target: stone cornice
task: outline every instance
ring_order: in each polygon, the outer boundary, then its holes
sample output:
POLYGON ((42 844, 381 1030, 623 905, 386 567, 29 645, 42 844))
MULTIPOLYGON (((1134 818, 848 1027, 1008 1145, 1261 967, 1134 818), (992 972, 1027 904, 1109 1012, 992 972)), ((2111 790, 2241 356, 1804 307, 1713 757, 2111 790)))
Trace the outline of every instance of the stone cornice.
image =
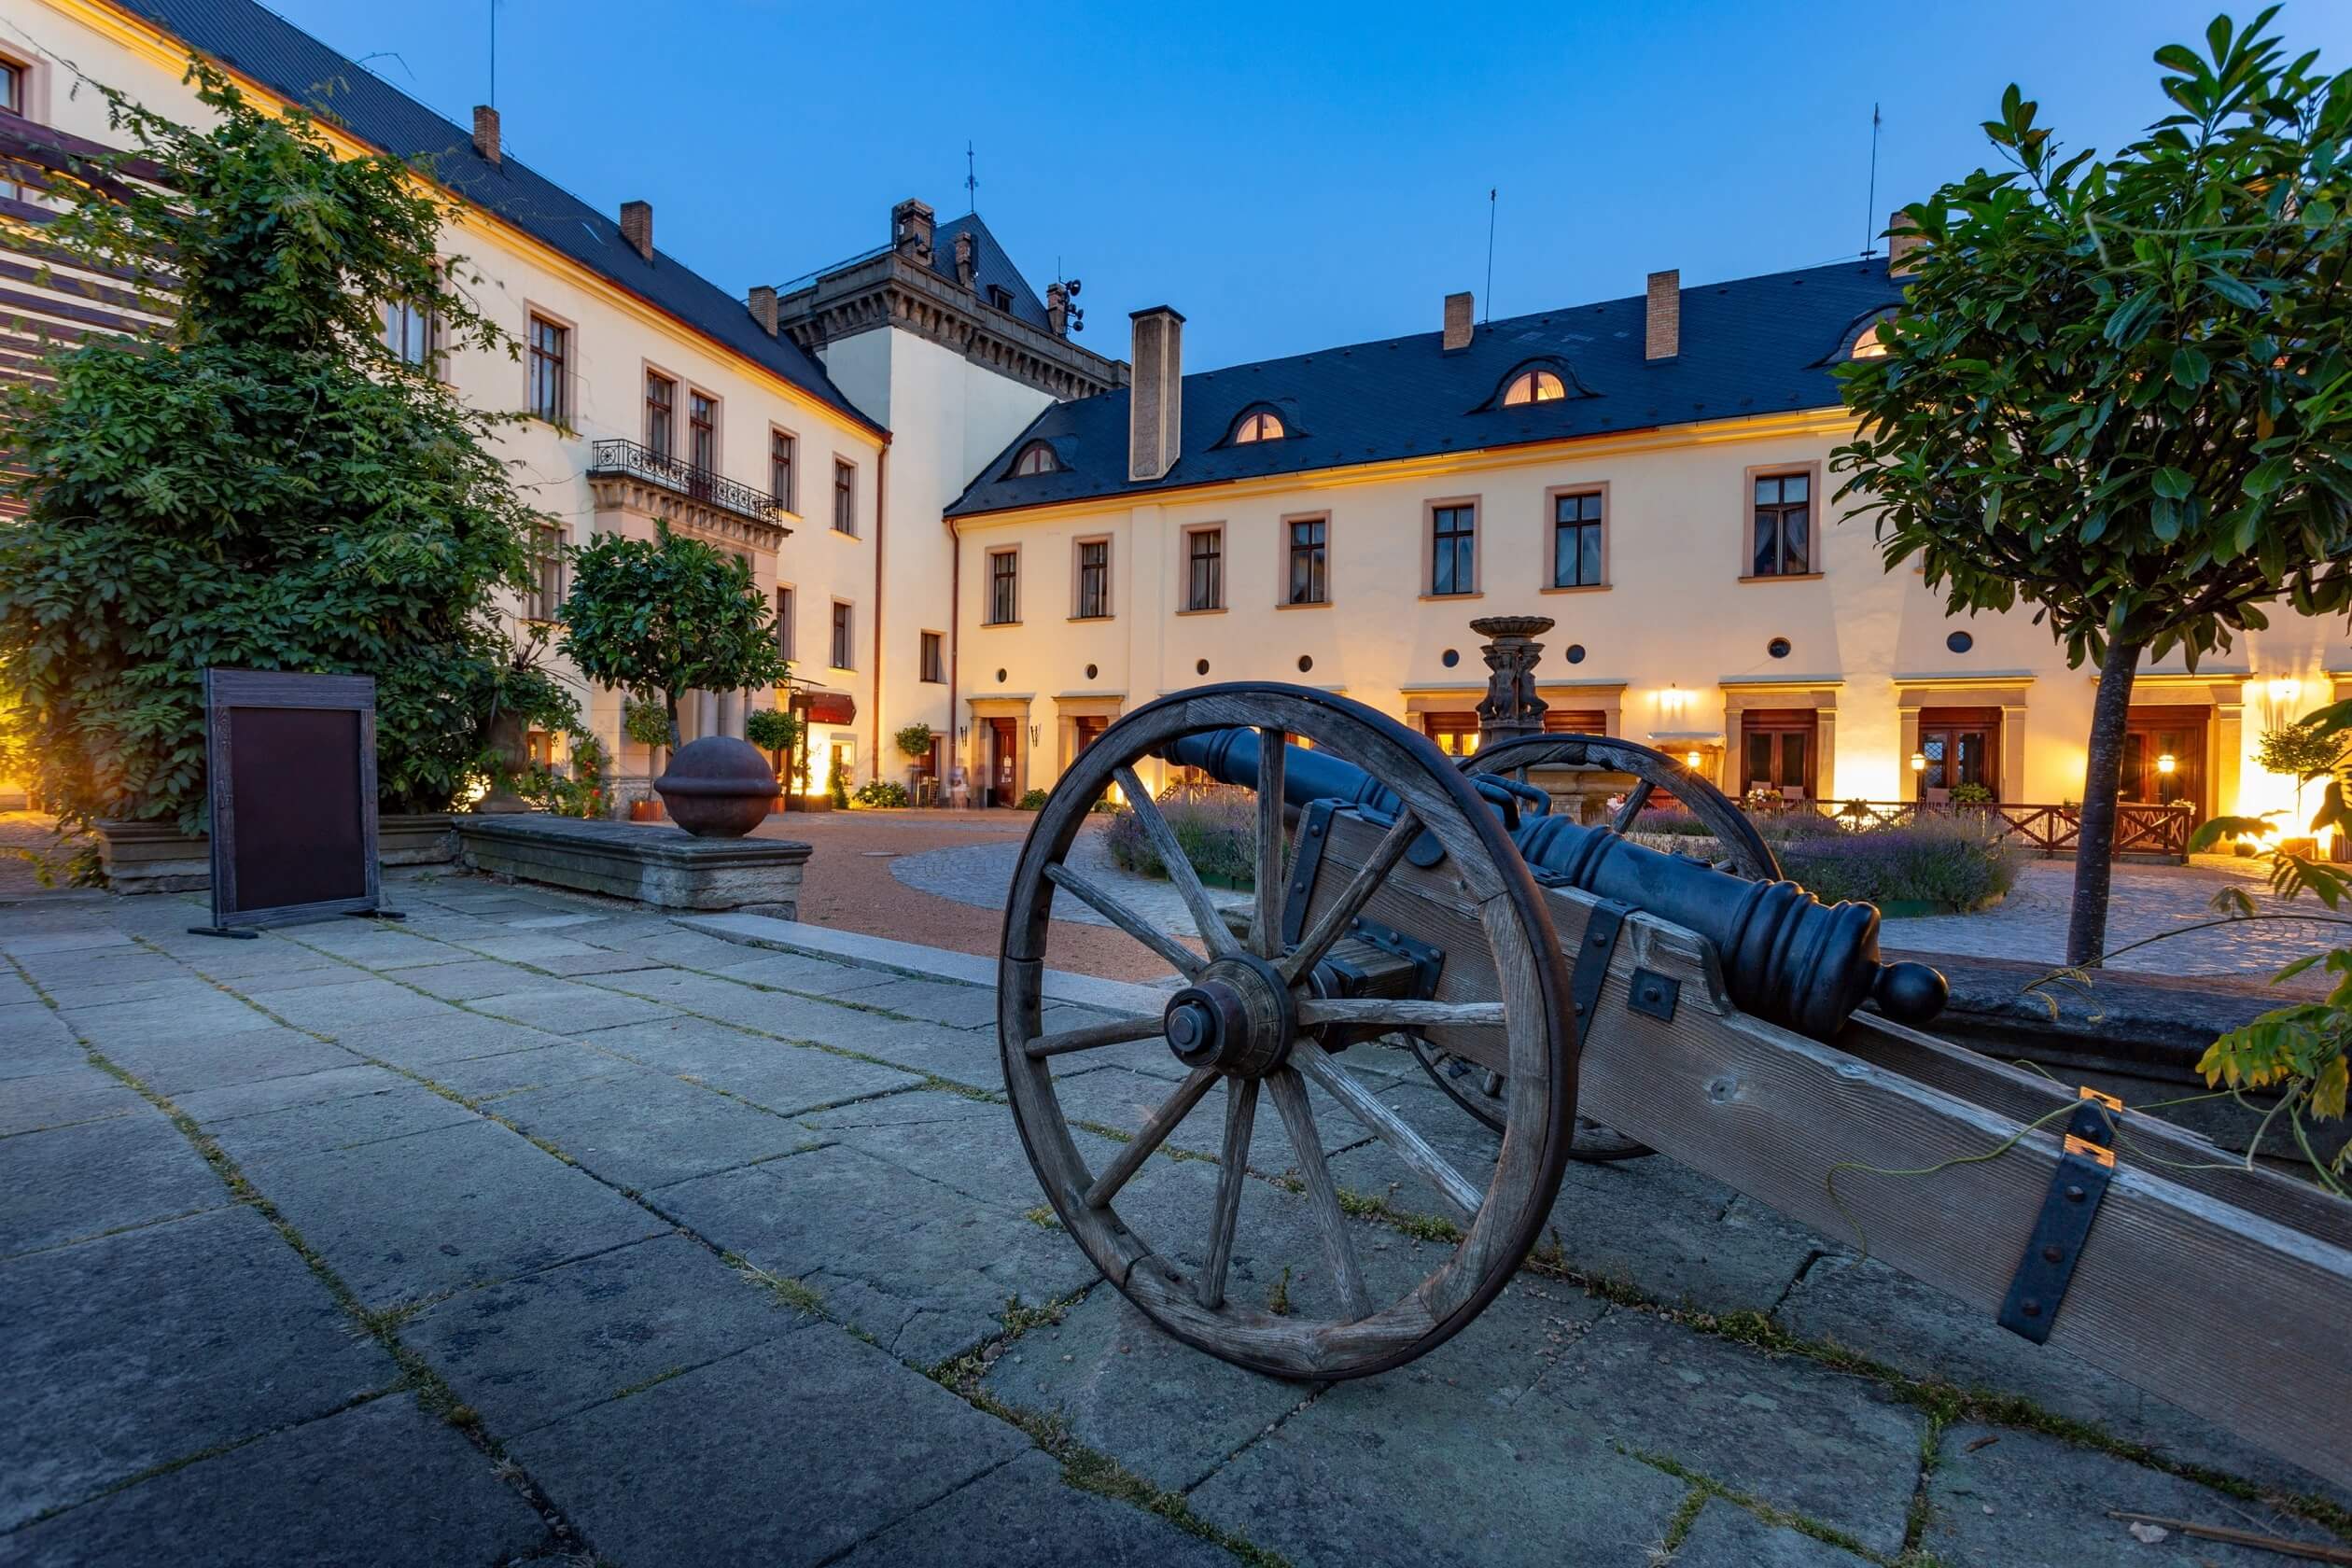
POLYGON ((780 525, 751 519, 694 499, 627 473, 610 472, 588 476, 596 511, 629 511, 665 523, 677 530, 717 544, 746 547, 774 554, 791 530, 780 525))
POLYGON ((886 252, 839 270, 779 299, 779 326, 812 354, 829 343, 876 329, 898 328, 943 345, 992 371, 1063 399, 1095 395, 1127 385, 1127 364, 1101 357, 982 301, 974 293, 893 252, 886 252))

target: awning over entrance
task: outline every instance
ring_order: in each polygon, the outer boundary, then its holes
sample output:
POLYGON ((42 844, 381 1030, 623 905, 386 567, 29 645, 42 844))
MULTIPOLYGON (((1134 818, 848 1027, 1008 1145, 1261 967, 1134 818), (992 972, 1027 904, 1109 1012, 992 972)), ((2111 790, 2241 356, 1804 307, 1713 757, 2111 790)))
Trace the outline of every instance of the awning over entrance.
POLYGON ((819 691, 801 693, 794 704, 802 707, 810 722, 824 724, 847 725, 855 721, 857 712, 854 698, 847 693, 819 691))

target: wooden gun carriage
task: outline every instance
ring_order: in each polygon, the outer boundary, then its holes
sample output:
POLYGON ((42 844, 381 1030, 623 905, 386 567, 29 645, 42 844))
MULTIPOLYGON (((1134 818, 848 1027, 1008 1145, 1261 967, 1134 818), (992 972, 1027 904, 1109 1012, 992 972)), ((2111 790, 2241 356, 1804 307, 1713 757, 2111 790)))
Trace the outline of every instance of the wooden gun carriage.
POLYGON ((1453 763, 1424 737, 1347 698, 1299 687, 1225 684, 1179 693, 1124 717, 1074 760, 1030 830, 1008 900, 1000 968, 1000 1029, 1008 1091, 1026 1150, 1058 1218, 1109 1280, 1164 1330, 1218 1357, 1279 1377, 1341 1379, 1403 1365, 1459 1331, 1502 1290, 1550 1223, 1567 1160, 1664 1154, 1834 1238, 1863 1236, 1877 1258, 2336 1481, 2352 1481, 2352 1376, 2340 1339, 2352 1310, 2352 1205, 2290 1177, 2233 1161, 2203 1138, 1920 1033, 1945 998, 1942 978, 1922 965, 1880 963, 1874 908, 1822 904, 1779 876, 1769 849, 1728 800, 1659 754, 1614 738, 1538 734, 1453 763), (1422 1277, 1400 1292, 1372 1290, 1317 1125, 1319 1098, 1376 1134, 1452 1226, 1422 1277), (1069 893, 1161 957, 1181 979, 1161 1014, 1047 1032, 1040 987, 1056 894, 1069 893), (1255 791, 1255 880, 1247 920, 1227 924, 1134 768, 1151 756, 1255 791), (1307 1221, 1304 1306, 1227 1289, 1248 1196, 1261 1089, 1283 1125, 1307 1221), (1091 1165, 1060 1098, 1073 1056, 1156 1041, 1185 1072, 1136 1137, 1091 1165), (1168 873, 1205 950, 1196 952, 1069 861, 1090 808, 1115 785, 1168 873), (1491 1168, 1442 1153, 1346 1062, 1349 1048, 1403 1040, 1447 1093, 1501 1135, 1491 1168), (1213 1191, 1191 1213, 1157 1196, 1120 1207, 1155 1151, 1220 1087, 1225 1128, 1213 1191), (1549 812, 1523 769, 1600 765, 1637 778, 1611 825, 1582 826, 1549 812), (1702 817, 1724 847, 1720 869, 1643 849, 1621 834, 1659 788, 1702 817))

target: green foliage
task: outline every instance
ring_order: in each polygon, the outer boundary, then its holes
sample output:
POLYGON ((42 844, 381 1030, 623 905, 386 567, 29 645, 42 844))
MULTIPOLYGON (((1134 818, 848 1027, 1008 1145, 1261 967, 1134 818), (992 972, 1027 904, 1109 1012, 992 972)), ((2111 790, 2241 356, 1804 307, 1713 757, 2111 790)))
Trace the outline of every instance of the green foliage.
POLYGON ((2006 895, 2014 886, 2023 856, 1972 813, 1965 816, 1926 816, 1902 825, 1859 830, 1804 831, 1771 836, 1784 874, 1827 903, 1844 900, 1880 903, 1922 901, 1972 911, 2006 895))
MULTIPOLYGON (((1255 791, 1242 787, 1213 786, 1205 788, 1182 787, 1166 790, 1155 800, 1187 861, 1207 884, 1244 889, 1253 887, 1256 822, 1255 791)), ((1131 809, 1117 808, 1106 832, 1105 847, 1114 862, 1141 875, 1166 877, 1168 869, 1131 809)))
POLYGON ((918 722, 907 726, 895 733, 894 742, 901 754, 910 760, 921 760, 929 755, 935 735, 929 723, 918 722))
POLYGON ((217 123, 203 132, 177 125, 107 92, 111 125, 159 169, 168 192, 114 178, 106 160, 60 180, 65 206, 43 236, 76 264, 123 275, 141 289, 168 274, 178 287, 175 325, 159 338, 94 338, 49 356, 55 382, 13 385, 0 403, 28 517, 0 533, 0 699, 41 793, 69 828, 103 817, 175 820, 182 832, 201 831, 205 811, 200 670, 208 665, 374 676, 381 804, 387 812, 444 809, 475 771, 506 651, 492 607, 498 583, 522 581, 533 513, 514 493, 490 442, 499 417, 469 411, 442 383, 394 359, 378 340, 378 302, 400 300, 438 315, 449 346, 514 351, 452 281, 467 277, 464 261, 436 259, 445 210, 392 158, 339 159, 307 115, 257 112, 227 78, 199 64, 189 74, 217 123))
POLYGON ((852 799, 857 806, 871 809, 895 809, 907 807, 909 804, 908 792, 903 785, 888 780, 873 780, 858 788, 852 799))
POLYGON ((777 753, 791 749, 797 745, 803 725, 800 720, 788 712, 768 708, 752 711, 746 719, 746 737, 749 743, 764 751, 777 753))
POLYGON ((837 752, 830 764, 827 777, 827 791, 831 803, 835 809, 847 809, 849 805, 847 766, 837 752))
POLYGON ((1859 511, 1871 516, 1889 568, 1916 558, 1954 613, 2033 604, 2079 665, 2116 638, 2196 658, 2266 623, 2260 604, 2285 594, 2303 613, 2342 610, 2352 597, 2352 78, 2317 76, 2315 55, 2287 60, 2263 11, 2243 31, 2219 19, 2207 33, 2208 57, 2177 44, 2157 51, 2164 94, 2177 109, 2107 162, 2062 149, 2014 85, 1985 133, 2013 168, 1971 174, 1904 210, 1925 241, 1901 309, 1877 329, 1885 355, 1840 367, 1860 437, 1832 458, 1859 511))
POLYGON ((667 724, 660 744, 679 745, 677 701, 688 690, 721 692, 777 685, 789 670, 776 646, 770 608, 754 587, 749 564, 697 539, 681 538, 661 525, 651 542, 609 533, 573 553, 573 588, 564 607, 560 649, 592 679, 624 690, 641 701, 659 701, 667 724))
POLYGON ((1022 794, 1016 803, 1016 809, 1033 811, 1042 810, 1048 799, 1048 792, 1041 788, 1032 787, 1022 794))
POLYGON ((1961 805, 1991 805, 1995 797, 1990 786, 1976 782, 1962 782, 1952 786, 1949 791, 1951 802, 1961 805))
POLYGON ((628 739, 649 748, 656 748, 671 744, 670 719, 660 702, 624 699, 623 710, 623 732, 628 739))

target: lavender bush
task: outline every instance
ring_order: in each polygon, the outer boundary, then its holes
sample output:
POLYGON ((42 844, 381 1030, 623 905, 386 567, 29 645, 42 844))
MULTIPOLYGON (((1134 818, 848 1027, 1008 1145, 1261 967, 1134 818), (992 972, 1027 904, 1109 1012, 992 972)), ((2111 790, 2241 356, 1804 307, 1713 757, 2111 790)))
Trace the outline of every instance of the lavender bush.
POLYGON ((1904 826, 1853 832, 1816 817, 1829 831, 1825 833, 1808 829, 1775 836, 1773 847, 1785 875, 1828 903, 1846 900, 1882 903, 1899 901, 1927 901, 1970 910, 2008 892, 2017 879, 2021 852, 1978 823, 1960 818, 1929 817, 1904 826))
MULTIPOLYGON (((1196 871, 1210 884, 1249 889, 1254 886, 1255 796, 1251 790, 1227 786, 1172 788, 1156 798, 1159 808, 1196 871)), ((1166 876, 1167 869, 1144 835, 1132 811, 1122 807, 1115 812, 1107 830, 1106 846, 1114 861, 1125 869, 1145 875, 1166 876)))

